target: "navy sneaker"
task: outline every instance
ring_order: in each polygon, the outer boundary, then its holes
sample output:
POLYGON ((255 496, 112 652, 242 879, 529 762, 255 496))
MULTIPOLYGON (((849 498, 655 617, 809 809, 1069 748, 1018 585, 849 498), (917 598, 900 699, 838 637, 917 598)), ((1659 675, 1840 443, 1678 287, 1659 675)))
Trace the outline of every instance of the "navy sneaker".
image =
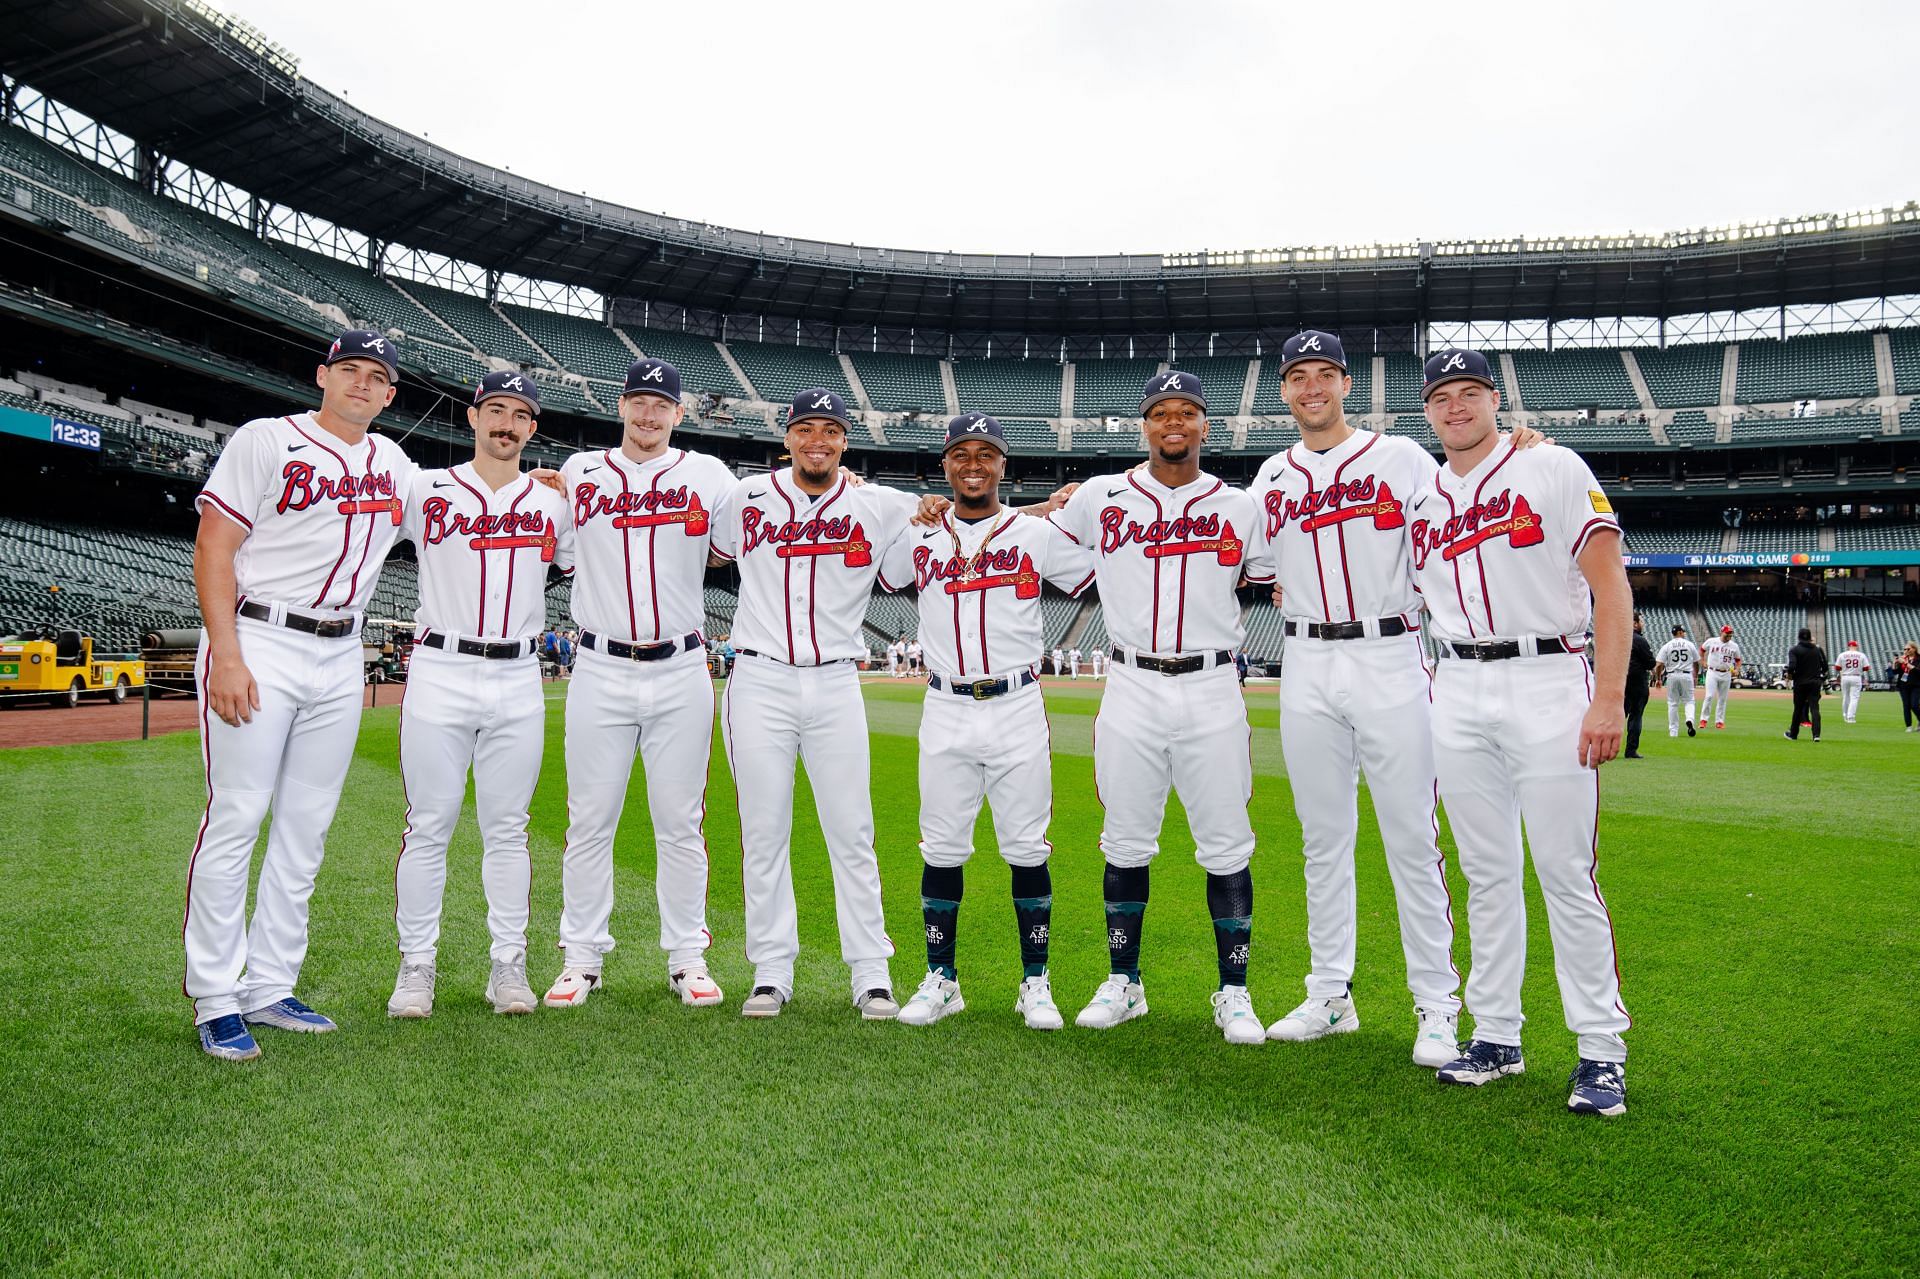
POLYGON ((1436 1071, 1437 1082, 1479 1086, 1503 1076, 1523 1073, 1525 1068, 1521 1049, 1517 1046, 1505 1045, 1474 1039, 1466 1045, 1460 1056, 1436 1071))
POLYGON ((245 1014, 245 1021, 251 1025, 265 1025, 288 1031, 315 1034, 334 1031, 337 1027, 330 1019, 318 1013, 296 998, 290 996, 267 1006, 245 1014))
POLYGON ((1616 1116, 1626 1113, 1624 1064, 1582 1058, 1569 1079, 1572 1090, 1567 1103, 1568 1109, 1574 1113, 1616 1116))
POLYGON ((246 1061, 260 1057, 260 1049, 239 1015, 229 1014, 198 1024, 197 1029, 203 1051, 210 1056, 228 1061, 246 1061))

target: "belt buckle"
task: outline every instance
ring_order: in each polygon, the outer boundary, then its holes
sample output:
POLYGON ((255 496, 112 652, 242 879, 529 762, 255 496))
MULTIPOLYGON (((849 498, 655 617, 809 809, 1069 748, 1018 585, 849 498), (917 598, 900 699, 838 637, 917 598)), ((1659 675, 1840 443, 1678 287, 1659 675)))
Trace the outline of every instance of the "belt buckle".
POLYGON ((671 646, 661 643, 644 645, 631 645, 629 661, 642 662, 657 660, 669 654, 662 650, 667 650, 671 646))
POLYGON ((1495 650, 1494 641, 1476 641, 1473 645, 1473 655, 1476 660, 1483 662, 1498 660, 1498 656, 1495 650))
POLYGON ((974 701, 981 701, 990 699, 996 691, 992 683, 988 681, 976 681, 969 686, 970 695, 974 701))

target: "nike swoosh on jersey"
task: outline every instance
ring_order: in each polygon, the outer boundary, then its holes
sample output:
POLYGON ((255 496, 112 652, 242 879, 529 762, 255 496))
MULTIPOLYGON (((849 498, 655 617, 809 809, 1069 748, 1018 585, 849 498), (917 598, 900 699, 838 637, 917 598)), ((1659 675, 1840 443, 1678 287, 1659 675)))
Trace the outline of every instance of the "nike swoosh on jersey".
POLYGON ((436 489, 454 486, 446 482, 435 482, 431 486, 436 489))
POLYGON ((597 465, 588 465, 581 468, 583 474, 592 472, 602 468, 597 465))
POLYGON ((293 444, 288 446, 287 451, 292 452, 299 451, 308 446, 305 444, 293 444))
POLYGON ((1106 495, 1110 498, 1115 497, 1125 493, 1127 491, 1124 486, 1116 489, 1110 489, 1106 495))
POLYGON ((767 490, 762 490, 757 492, 750 492, 746 495, 750 500, 760 498, 766 496, 767 490))

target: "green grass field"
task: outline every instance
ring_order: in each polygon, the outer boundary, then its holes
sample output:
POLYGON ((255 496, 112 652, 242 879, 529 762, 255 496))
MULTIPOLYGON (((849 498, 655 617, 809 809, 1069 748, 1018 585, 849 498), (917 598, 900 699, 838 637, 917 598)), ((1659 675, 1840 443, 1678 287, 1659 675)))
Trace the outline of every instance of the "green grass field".
MULTIPOLYGON (((343 1026, 314 1039, 262 1031, 263 1060, 236 1067, 199 1054, 179 986, 182 885, 203 797, 196 738, 0 752, 0 1273, 1051 1275, 1330 1274, 1895 1274, 1920 1267, 1916 1113, 1907 1051, 1920 1041, 1915 778, 1920 736, 1902 736, 1892 695, 1869 694, 1857 728, 1830 719, 1821 745, 1780 741, 1784 702, 1742 698, 1729 731, 1671 742, 1649 717, 1651 759, 1606 766, 1600 876, 1616 921, 1632 1030, 1629 1115, 1582 1121, 1562 1109, 1573 1052, 1553 981, 1543 909, 1532 899, 1527 1075, 1480 1090, 1442 1088, 1408 1061, 1412 1020, 1379 838, 1362 812, 1359 1033, 1309 1045, 1226 1047, 1209 1020, 1214 958, 1202 884, 1176 805, 1162 843, 1143 955, 1153 1014, 1113 1032, 1028 1033, 1011 1010, 1019 973, 1005 869, 984 826, 961 917, 960 962, 969 1011, 924 1031, 857 1020, 837 955, 825 854, 803 786, 794 845, 803 943, 796 1002, 776 1022, 745 1023, 736 794, 717 745, 710 794, 712 967, 729 995, 724 1011, 683 1010, 665 990, 653 919, 650 829, 637 783, 618 845, 618 901, 607 989, 582 1010, 497 1019, 482 1001, 487 955, 471 809, 455 841, 435 1016, 391 1022, 393 864, 402 822, 393 709, 369 711, 316 896, 302 994, 343 1026)), ((1050 692, 1056 769, 1054 983, 1069 1019, 1106 971, 1090 746, 1096 687, 1050 692)), ((1253 995, 1268 1021, 1297 1003, 1306 958, 1299 846, 1269 688, 1251 694, 1257 776, 1253 995)), ((915 819, 918 688, 868 686, 882 867, 902 998, 922 971, 915 819)), ((533 984, 554 975, 564 797, 558 696, 534 816, 533 984)))

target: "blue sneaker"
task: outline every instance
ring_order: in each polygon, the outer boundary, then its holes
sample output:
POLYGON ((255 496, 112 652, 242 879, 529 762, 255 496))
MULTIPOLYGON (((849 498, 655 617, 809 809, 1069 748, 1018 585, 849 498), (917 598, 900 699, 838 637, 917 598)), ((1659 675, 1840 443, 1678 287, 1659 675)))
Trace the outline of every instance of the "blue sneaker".
POLYGON ((1521 1049, 1517 1046, 1505 1045, 1474 1039, 1466 1045, 1460 1056, 1436 1071, 1437 1082, 1479 1086, 1503 1076, 1523 1073, 1525 1068, 1521 1049))
POLYGON ((1582 1058, 1569 1079, 1572 1090, 1567 1103, 1568 1109, 1574 1113, 1616 1116, 1626 1113, 1624 1064, 1582 1058))
POLYGON ((318 1013, 296 998, 290 996, 272 1004, 245 1014, 245 1021, 249 1024, 270 1026, 287 1031, 318 1034, 334 1031, 337 1027, 330 1019, 318 1013))
POLYGON ((203 1051, 210 1056, 228 1061, 246 1061, 260 1057, 260 1050, 240 1016, 229 1014, 198 1024, 197 1029, 203 1051))

